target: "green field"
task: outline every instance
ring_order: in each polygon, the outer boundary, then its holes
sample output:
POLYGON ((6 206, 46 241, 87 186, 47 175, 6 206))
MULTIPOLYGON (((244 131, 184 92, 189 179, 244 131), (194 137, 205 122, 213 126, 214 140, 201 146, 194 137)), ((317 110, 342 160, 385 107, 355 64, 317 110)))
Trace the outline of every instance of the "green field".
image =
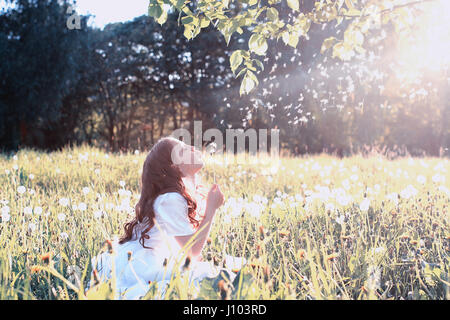
MULTIPOLYGON (((380 156, 365 157, 357 156, 341 159, 323 155, 298 158, 283 157, 280 164, 258 166, 246 160, 224 166, 219 157, 207 158, 202 174, 206 185, 212 184, 214 178, 225 194, 225 204, 216 215, 210 236, 211 242, 204 248, 204 258, 221 262, 225 254, 244 257, 249 261, 242 271, 244 275, 240 288, 231 297, 242 299, 449 299, 450 237, 449 221, 450 183, 449 160, 436 158, 404 158, 388 160, 380 156)), ((0 299, 61 299, 108 298, 107 284, 85 296, 72 270, 80 270, 81 284, 86 285, 91 275, 90 259, 103 249, 104 241, 122 232, 122 224, 127 220, 139 198, 139 180, 146 153, 108 154, 98 149, 81 147, 53 153, 42 153, 23 149, 14 156, 0 156, 0 299)), ((179 277, 173 280, 167 299, 189 298, 218 299, 220 293, 205 287, 195 296, 179 277)))

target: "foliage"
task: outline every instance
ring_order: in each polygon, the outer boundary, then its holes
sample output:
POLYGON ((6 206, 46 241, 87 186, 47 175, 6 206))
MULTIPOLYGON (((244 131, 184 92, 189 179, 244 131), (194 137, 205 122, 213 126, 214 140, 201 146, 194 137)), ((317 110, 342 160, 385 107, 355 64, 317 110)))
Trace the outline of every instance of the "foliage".
POLYGON ((255 72, 264 68, 261 60, 266 54, 270 41, 281 39, 284 44, 297 49, 301 37, 308 37, 308 33, 312 24, 326 25, 332 23, 336 28, 342 24, 346 25, 343 38, 330 37, 324 40, 321 49, 323 53, 332 47, 332 56, 344 60, 348 60, 355 56, 355 52, 365 53, 364 44, 365 37, 371 30, 390 23, 394 25, 397 32, 406 33, 415 24, 410 18, 417 10, 416 5, 423 1, 400 2, 395 0, 385 1, 337 0, 285 0, 271 0, 267 1, 249 0, 222 1, 216 0, 189 1, 173 0, 149 0, 149 15, 161 24, 165 23, 169 12, 176 11, 179 15, 179 20, 184 28, 184 36, 188 39, 193 39, 205 29, 211 25, 221 32, 228 45, 234 34, 252 33, 247 42, 249 49, 236 51, 231 56, 230 64, 234 73, 241 68, 235 77, 242 77, 240 95, 249 93, 259 84, 255 72))

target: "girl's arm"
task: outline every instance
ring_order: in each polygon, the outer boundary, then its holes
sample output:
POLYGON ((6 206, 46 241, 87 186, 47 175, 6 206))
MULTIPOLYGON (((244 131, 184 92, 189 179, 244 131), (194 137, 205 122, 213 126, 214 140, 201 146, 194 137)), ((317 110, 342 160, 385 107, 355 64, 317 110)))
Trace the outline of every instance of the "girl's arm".
POLYGON ((188 253, 190 257, 196 259, 201 256, 201 252, 207 239, 210 232, 211 227, 213 219, 217 209, 223 204, 224 198, 222 193, 217 185, 213 185, 211 189, 208 194, 207 201, 204 218, 202 220, 199 226, 199 229, 202 229, 197 235, 179 236, 174 237, 182 248, 193 236, 196 236, 194 243, 191 247, 188 253))

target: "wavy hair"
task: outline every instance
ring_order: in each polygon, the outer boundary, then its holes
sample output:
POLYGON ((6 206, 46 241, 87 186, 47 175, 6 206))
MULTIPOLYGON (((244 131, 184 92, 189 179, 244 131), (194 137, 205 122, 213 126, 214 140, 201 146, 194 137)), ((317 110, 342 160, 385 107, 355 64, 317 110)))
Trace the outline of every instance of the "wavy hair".
POLYGON ((139 224, 143 225, 139 239, 139 241, 144 248, 151 248, 145 246, 145 239, 149 239, 148 231, 155 226, 155 213, 153 207, 155 199, 160 195, 169 192, 178 192, 186 199, 188 207, 188 218, 195 228, 198 228, 199 222, 194 218, 196 214, 197 204, 195 200, 190 196, 182 179, 182 174, 178 167, 173 164, 171 155, 173 149, 180 141, 171 137, 167 137, 159 140, 152 148, 148 154, 143 165, 143 170, 141 180, 141 195, 139 200, 135 207, 135 217, 130 221, 124 224, 124 233, 119 240, 120 245, 132 239, 135 227, 139 224))

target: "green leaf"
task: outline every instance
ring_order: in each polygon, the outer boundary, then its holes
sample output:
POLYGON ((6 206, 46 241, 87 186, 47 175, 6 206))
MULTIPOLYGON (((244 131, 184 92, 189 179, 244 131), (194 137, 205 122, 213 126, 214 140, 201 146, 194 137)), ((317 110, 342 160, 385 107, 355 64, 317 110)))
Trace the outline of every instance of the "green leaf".
POLYGON ((156 2, 150 2, 148 9, 148 12, 149 16, 154 18, 157 19, 160 17, 163 12, 163 11, 160 5, 156 2))
POLYGON ((279 14, 277 10, 278 9, 273 8, 269 8, 268 10, 267 8, 267 12, 266 14, 269 20, 270 19, 272 21, 277 21, 279 18, 279 14))
POLYGON ((268 48, 268 45, 266 40, 262 35, 255 33, 250 37, 249 42, 249 50, 259 55, 265 55, 266 52, 268 48))
POLYGON ((258 67, 263 71, 264 71, 264 67, 263 63, 259 60, 258 59, 254 59, 251 61, 255 62, 258 67))
POLYGON ((230 57, 230 63, 232 72, 235 73, 235 72, 240 65, 242 64, 243 60, 241 50, 235 50, 230 57))
POLYGON ((193 22, 194 20, 192 16, 185 16, 181 18, 181 21, 183 25, 189 24, 193 22))
POLYGON ((177 9, 180 9, 184 6, 185 0, 177 0, 176 5, 175 5, 177 9))
POLYGON ((321 48, 321 52, 322 54, 327 50, 333 46, 337 41, 338 40, 334 37, 330 37, 324 40, 321 48))
POLYGON ((200 26, 201 28, 205 28, 209 26, 210 24, 210 20, 206 18, 201 18, 200 21, 200 26))
POLYGON ((284 31, 281 35, 282 39, 286 46, 287 45, 288 45, 290 37, 290 33, 288 31, 284 31))
POLYGON ((290 8, 295 11, 298 11, 299 9, 299 1, 297 0, 287 0, 287 3, 290 8))
POLYGON ((294 48, 296 48, 298 44, 299 40, 299 34, 296 32, 292 32, 291 34, 290 32, 289 38, 288 45, 294 48))
POLYGON ((167 12, 164 11, 160 16, 160 17, 156 19, 157 23, 160 23, 158 24, 163 25, 167 20, 168 16, 167 12))
POLYGON ((247 71, 242 81, 240 88, 240 95, 247 94, 251 92, 255 87, 256 84, 255 83, 250 74, 251 73, 252 73, 251 71, 247 71))

